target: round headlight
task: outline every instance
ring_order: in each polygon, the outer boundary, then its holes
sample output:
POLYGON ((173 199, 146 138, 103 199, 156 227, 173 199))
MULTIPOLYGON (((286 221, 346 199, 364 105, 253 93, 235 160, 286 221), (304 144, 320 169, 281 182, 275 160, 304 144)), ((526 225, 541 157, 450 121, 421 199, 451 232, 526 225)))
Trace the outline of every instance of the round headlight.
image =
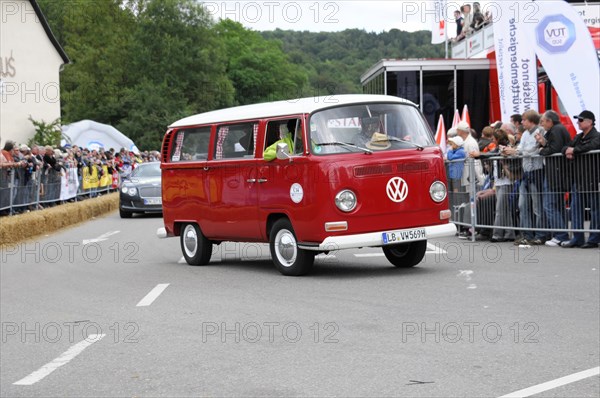
POLYGON ((137 189, 134 187, 130 187, 128 190, 128 194, 131 196, 135 196, 137 193, 137 189))
POLYGON ((436 181, 431 185, 430 190, 430 195, 433 201, 437 202, 437 203, 441 202, 446 198, 447 194, 446 186, 441 182, 440 181, 436 181))
POLYGON ((123 186, 121 190, 123 194, 126 194, 127 193, 129 188, 127 186, 123 186))
POLYGON ((348 212, 352 211, 356 208, 357 202, 356 195, 350 190, 343 190, 336 195, 335 200, 336 205, 341 211, 348 212))

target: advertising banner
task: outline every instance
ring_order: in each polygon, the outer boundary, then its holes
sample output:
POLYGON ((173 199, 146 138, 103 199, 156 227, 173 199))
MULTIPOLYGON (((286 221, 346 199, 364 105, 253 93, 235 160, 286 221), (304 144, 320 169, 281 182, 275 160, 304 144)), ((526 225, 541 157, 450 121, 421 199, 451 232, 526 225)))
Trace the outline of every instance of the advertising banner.
POLYGON ((60 200, 64 201, 74 198, 77 194, 79 186, 78 176, 76 167, 68 167, 65 172, 61 174, 61 181, 60 200))
POLYGON ((472 35, 467 38, 467 58, 471 58, 483 52, 484 48, 484 31, 480 31, 472 35))
POLYGON ((495 45, 501 116, 501 120, 505 122, 509 121, 512 114, 520 114, 530 109, 538 110, 537 69, 534 48, 526 37, 527 31, 526 26, 531 24, 524 20, 528 17, 519 14, 518 9, 514 7, 513 2, 498 2, 494 4, 499 12, 493 24, 494 44, 495 45))
POLYGON ((112 174, 108 174, 108 168, 106 165, 102 165, 102 174, 99 180, 99 188, 104 188, 108 186, 112 185, 112 174))
POLYGON ((83 191, 98 187, 99 183, 98 171, 96 167, 89 167, 85 166, 87 167, 82 167, 82 177, 83 191))
POLYGON ((452 58, 465 58, 467 57, 467 53, 466 40, 463 40, 459 42, 460 43, 454 45, 452 49, 452 58))
POLYGON ((574 7, 563 1, 535 1, 536 11, 531 20, 524 24, 524 29, 539 59, 563 104, 570 116, 577 115, 583 110, 591 110, 598 118, 600 114, 600 71, 597 53, 589 30, 581 16, 574 7))

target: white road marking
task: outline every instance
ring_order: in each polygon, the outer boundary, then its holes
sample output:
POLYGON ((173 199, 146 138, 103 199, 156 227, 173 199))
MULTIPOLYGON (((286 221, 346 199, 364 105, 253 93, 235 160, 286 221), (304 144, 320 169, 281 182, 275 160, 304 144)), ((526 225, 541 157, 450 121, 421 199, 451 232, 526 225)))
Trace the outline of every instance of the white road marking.
POLYGON ((464 277, 466 281, 471 281, 471 276, 473 273, 473 271, 471 270, 459 270, 459 275, 458 273, 457 277, 464 277))
POLYGON ((146 295, 137 305, 138 307, 143 306, 147 306, 151 305, 156 298, 169 286, 168 282, 167 284, 159 284, 146 295))
POLYGON ((445 254, 448 253, 439 246, 437 244, 427 243, 427 250, 426 255, 427 253, 440 254, 445 254))
POLYGON ((84 340, 71 347, 57 358, 42 367, 19 381, 13 383, 13 385, 31 385, 36 383, 44 378, 60 367, 68 363, 77 356, 85 349, 91 345, 99 341, 107 335, 105 334, 91 334, 84 340))
MULTIPOLYGON (((427 245, 427 249, 425 254, 447 254, 445 253, 447 252, 437 245, 431 244, 433 243, 428 243, 427 245)), ((382 253, 366 253, 362 254, 354 254, 354 256, 358 258, 378 257, 382 257, 386 256, 382 253)))
POLYGON ((563 377, 544 383, 504 395, 499 398, 511 398, 528 397, 534 395, 572 383, 591 377, 596 376, 600 374, 600 367, 590 369, 563 377))
POLYGON ((336 258, 336 256, 330 253, 329 254, 321 253, 315 256, 316 259, 329 259, 336 258))
POLYGON ((108 240, 109 237, 117 234, 121 232, 119 231, 110 231, 112 232, 108 232, 102 235, 97 238, 91 239, 84 239, 83 241, 83 245, 86 245, 90 243, 95 243, 103 241, 108 240))
POLYGON ((358 258, 375 257, 382 257, 385 255, 382 253, 366 253, 362 254, 354 254, 354 256, 358 258))

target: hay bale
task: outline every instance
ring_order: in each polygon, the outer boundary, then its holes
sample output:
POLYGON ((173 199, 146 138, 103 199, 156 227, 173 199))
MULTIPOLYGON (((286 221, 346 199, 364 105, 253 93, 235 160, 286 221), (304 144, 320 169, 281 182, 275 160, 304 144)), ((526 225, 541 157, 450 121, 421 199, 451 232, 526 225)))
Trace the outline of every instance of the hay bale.
POLYGON ((40 235, 48 234, 72 225, 88 221, 93 217, 97 217, 108 213, 118 209, 119 203, 119 193, 112 193, 98 197, 78 202, 64 204, 54 207, 13 216, 8 216, 0 217, 0 248, 7 247, 36 237, 40 235))

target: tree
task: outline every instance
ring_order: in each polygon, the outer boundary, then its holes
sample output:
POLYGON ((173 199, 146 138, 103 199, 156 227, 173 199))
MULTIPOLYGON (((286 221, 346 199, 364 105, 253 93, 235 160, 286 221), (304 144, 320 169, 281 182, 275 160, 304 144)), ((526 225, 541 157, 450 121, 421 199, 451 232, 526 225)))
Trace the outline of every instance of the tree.
POLYGON ((156 82, 149 79, 145 79, 135 86, 126 90, 123 101, 123 105, 127 110, 127 116, 116 124, 116 128, 124 133, 132 139, 140 149, 159 149, 168 125, 184 117, 197 112, 179 92, 169 87, 165 81, 156 82))
POLYGON ((221 108, 231 105, 233 101, 233 88, 226 73, 227 60, 223 43, 214 30, 214 23, 200 3, 192 0, 148 0, 138 16, 131 53, 130 74, 136 83, 149 79, 159 84, 163 82, 178 95, 186 99, 191 106, 199 112, 221 108))
POLYGON ((134 14, 124 6, 122 0, 86 1, 58 0, 41 0, 40 5, 44 11, 49 10, 47 15, 53 29, 57 31, 64 47, 72 62, 61 74, 61 100, 63 111, 63 120, 68 121, 75 121, 83 119, 91 119, 112 125, 123 117, 121 100, 124 90, 128 85, 127 65, 130 57, 129 48, 134 26, 134 14))
POLYGON ((240 104, 247 104, 284 99, 292 99, 300 96, 307 81, 307 74, 301 67, 290 62, 287 55, 282 51, 280 42, 275 40, 266 40, 258 33, 245 28, 239 23, 229 20, 223 20, 215 27, 220 38, 224 41, 227 57, 227 73, 235 89, 235 103, 240 104))
POLYGON ((36 121, 30 115, 28 119, 29 119, 35 127, 36 132, 33 138, 27 141, 29 146, 37 145, 41 145, 46 146, 46 145, 57 146, 60 144, 61 138, 61 123, 59 118, 49 123, 42 120, 36 121))
POLYGON ((54 32, 72 61, 61 74, 61 98, 63 122, 91 119, 118 127, 142 149, 157 149, 167 126, 181 117, 234 105, 310 96, 362 92, 359 78, 371 65, 383 58, 442 57, 442 47, 430 45, 430 31, 408 33, 394 29, 380 34, 354 29, 330 33, 297 32, 293 31, 254 32, 231 20, 223 20, 216 24, 200 2, 193 0, 38 0, 54 32))

